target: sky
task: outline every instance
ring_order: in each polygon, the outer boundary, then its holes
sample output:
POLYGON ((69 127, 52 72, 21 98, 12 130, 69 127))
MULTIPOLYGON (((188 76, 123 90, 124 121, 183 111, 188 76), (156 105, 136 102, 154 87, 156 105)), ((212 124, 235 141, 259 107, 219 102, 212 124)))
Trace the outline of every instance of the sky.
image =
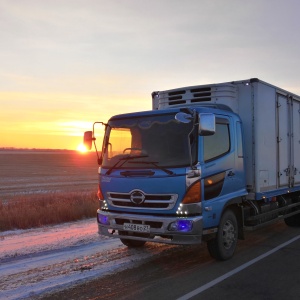
POLYGON ((246 79, 255 77, 300 95, 300 24, 299 19, 300 1, 296 0, 151 0, 0 0, 0 147, 67 149, 75 149, 82 142, 83 132, 91 129, 94 121, 106 122, 112 115, 143 110, 151 110, 151 93, 155 91, 195 85, 215 83, 246 79))

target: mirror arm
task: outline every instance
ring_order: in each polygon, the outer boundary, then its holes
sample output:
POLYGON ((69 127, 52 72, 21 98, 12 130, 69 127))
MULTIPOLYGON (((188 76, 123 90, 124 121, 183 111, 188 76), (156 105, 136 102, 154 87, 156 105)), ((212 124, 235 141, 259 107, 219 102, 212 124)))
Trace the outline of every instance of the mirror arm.
POLYGON ((101 124, 105 126, 105 128, 104 132, 106 132, 107 125, 108 126, 110 126, 106 123, 102 122, 94 122, 93 125, 93 131, 92 140, 94 143, 95 151, 96 149, 97 161, 98 165, 101 166, 102 162, 102 152, 101 154, 101 158, 100 156, 97 148, 95 134, 94 135, 95 129, 95 125, 97 124, 101 124))
POLYGON ((197 125, 196 120, 197 122, 197 114, 196 110, 192 110, 191 112, 192 118, 192 122, 193 122, 191 131, 189 132, 188 137, 189 157, 190 155, 190 165, 191 169, 195 169, 197 168, 193 166, 192 156, 192 152, 190 140, 190 137, 193 132, 196 125, 197 125))

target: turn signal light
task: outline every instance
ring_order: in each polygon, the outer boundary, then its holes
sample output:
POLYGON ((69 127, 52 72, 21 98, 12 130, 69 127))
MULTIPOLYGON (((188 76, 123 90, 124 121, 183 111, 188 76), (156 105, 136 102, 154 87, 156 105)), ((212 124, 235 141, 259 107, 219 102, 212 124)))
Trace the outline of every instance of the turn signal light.
POLYGON ((99 183, 98 187, 97 196, 99 200, 104 200, 104 197, 99 183))
POLYGON ((182 204, 188 204, 201 202, 201 188, 200 181, 196 181, 192 186, 190 186, 182 202, 182 204))

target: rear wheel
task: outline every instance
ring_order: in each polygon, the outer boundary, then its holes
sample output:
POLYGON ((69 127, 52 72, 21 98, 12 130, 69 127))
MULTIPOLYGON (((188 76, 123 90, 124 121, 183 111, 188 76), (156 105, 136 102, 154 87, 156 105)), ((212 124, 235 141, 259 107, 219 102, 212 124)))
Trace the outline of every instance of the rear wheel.
POLYGON ((225 260, 230 259, 233 255, 235 251, 237 243, 238 233, 238 227, 237 220, 236 216, 232 210, 228 210, 224 212, 220 222, 219 228, 216 236, 214 239, 207 241, 207 245, 210 255, 214 258, 218 260, 225 260))

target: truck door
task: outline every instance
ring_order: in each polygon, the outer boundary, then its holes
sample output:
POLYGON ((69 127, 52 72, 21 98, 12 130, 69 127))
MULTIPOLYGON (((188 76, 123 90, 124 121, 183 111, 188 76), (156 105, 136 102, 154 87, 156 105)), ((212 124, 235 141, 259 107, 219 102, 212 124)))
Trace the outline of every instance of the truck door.
MULTIPOLYGON (((204 165, 202 169, 202 176, 203 180, 202 184, 203 192, 203 212, 205 223, 204 225, 206 228, 216 226, 221 215, 223 205, 229 200, 241 195, 241 193, 245 193, 245 183, 243 175, 239 174, 244 170, 237 170, 240 163, 237 161, 238 157, 237 148, 241 149, 237 143, 237 137, 233 122, 230 123, 230 118, 221 118, 217 118, 216 133, 211 136, 203 136, 203 155, 204 165)), ((241 134, 238 135, 241 139, 241 134)), ((239 130, 241 129, 239 125, 239 130)))
POLYGON ((292 99, 293 103, 292 107, 293 113, 293 148, 294 166, 293 170, 294 176, 294 184, 299 186, 300 182, 300 102, 295 100, 296 99, 292 99))
POLYGON ((288 187, 292 186, 292 182, 291 178, 293 170, 292 165, 292 146, 291 148, 292 141, 292 135, 291 126, 292 122, 291 105, 288 95, 277 94, 277 114, 276 118, 277 124, 277 155, 278 183, 278 187, 288 187))

